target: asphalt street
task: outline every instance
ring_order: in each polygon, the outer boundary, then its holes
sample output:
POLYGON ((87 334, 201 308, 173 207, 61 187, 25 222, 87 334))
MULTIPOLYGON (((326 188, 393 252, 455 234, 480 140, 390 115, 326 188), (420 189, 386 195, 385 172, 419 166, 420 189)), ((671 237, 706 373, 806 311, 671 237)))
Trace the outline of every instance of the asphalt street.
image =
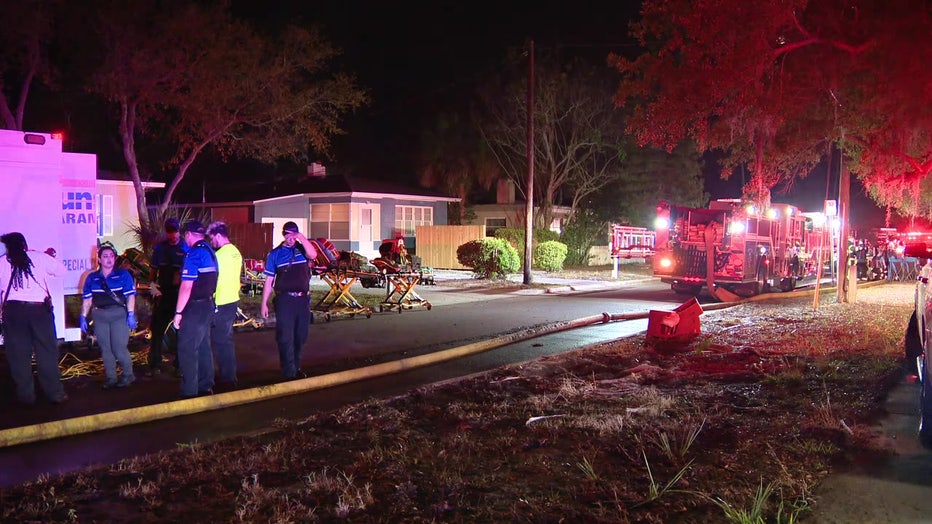
MULTIPOLYGON (((442 350, 509 333, 537 331, 583 317, 607 313, 616 314, 676 307, 680 298, 663 285, 652 281, 636 283, 564 283, 545 289, 522 290, 503 288, 462 291, 441 287, 418 289, 435 307, 374 314, 370 317, 340 318, 314 324, 302 365, 313 376, 442 350)), ((646 321, 629 321, 565 331, 508 345, 448 362, 354 383, 226 409, 63 438, 0 448, 0 486, 18 483, 42 474, 69 471, 94 463, 107 463, 135 455, 173 447, 182 442, 205 441, 262 430, 280 419, 299 419, 313 413, 373 397, 394 396, 422 384, 450 379, 634 334, 646 328, 646 321)), ((4 405, 0 430, 174 401, 178 394, 178 380, 165 373, 155 380, 141 381, 123 391, 101 391, 97 377, 79 377, 66 383, 72 401, 60 406, 40 404, 32 408, 4 405)), ((240 374, 240 389, 266 386, 280 382, 273 330, 239 332, 236 337, 240 374)), ((8 405, 10 395, 2 395, 8 405)))

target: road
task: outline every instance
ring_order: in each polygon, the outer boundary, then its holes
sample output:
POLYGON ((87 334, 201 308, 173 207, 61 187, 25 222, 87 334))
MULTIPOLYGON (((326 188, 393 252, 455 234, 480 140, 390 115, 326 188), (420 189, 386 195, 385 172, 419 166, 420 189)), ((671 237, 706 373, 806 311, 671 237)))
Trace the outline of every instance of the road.
MULTIPOLYGON (((646 321, 628 321, 557 333, 448 362, 375 379, 227 409, 71 437, 0 449, 0 486, 21 483, 42 474, 72 471, 91 464, 107 464, 129 457, 171 448, 180 443, 208 441, 261 431, 273 425, 277 419, 301 419, 311 414, 372 398, 392 396, 424 384, 450 379, 634 334, 646 328, 646 321)), ((542 294, 537 289, 511 293, 500 289, 465 292, 438 287, 420 289, 421 295, 435 306, 429 311, 424 307, 402 313, 383 313, 367 318, 340 319, 316 324, 304 364, 313 373, 345 361, 365 363, 370 359, 391 358, 444 349, 518 330, 607 313, 616 314, 675 308, 682 299, 657 281, 645 281, 598 291, 542 294)), ((277 355, 271 330, 237 334, 240 369, 277 369, 277 355)), ((133 393, 146 392, 147 384, 133 385, 133 393)), ((176 389, 173 381, 163 385, 176 389)))

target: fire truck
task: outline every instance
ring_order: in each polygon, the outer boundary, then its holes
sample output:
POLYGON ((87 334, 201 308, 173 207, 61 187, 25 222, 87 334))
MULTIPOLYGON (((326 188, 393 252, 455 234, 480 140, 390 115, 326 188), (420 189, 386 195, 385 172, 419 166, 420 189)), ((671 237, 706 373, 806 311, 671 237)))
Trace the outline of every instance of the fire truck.
POLYGON ((708 208, 677 207, 664 202, 657 207, 656 245, 652 271, 664 282, 670 284, 673 291, 682 294, 696 295, 705 287, 717 298, 725 300, 765 293, 776 287, 783 291, 793 291, 798 279, 810 272, 805 261, 812 256, 812 249, 818 241, 811 220, 790 204, 773 204, 769 209, 761 210, 735 199, 712 201, 708 208))

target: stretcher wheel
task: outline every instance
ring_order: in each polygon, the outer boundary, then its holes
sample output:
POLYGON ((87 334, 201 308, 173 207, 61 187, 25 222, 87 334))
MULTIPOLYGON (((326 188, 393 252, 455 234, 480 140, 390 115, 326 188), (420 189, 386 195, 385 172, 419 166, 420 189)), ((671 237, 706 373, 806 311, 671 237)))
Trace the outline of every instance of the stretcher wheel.
POLYGON ((379 311, 380 313, 384 311, 383 306, 380 305, 379 307, 379 311))
POLYGON ((403 309, 404 309, 403 306, 399 306, 398 309, 398 313, 401 314, 403 309))
POLYGON ((331 321, 331 317, 330 313, 325 313, 324 316, 324 318, 326 322, 330 322, 331 321))
POLYGON ((429 302, 427 304, 426 302, 426 307, 428 311, 431 310, 432 306, 429 302))
POLYGON ((366 314, 366 318, 371 318, 371 311, 367 311, 366 314))

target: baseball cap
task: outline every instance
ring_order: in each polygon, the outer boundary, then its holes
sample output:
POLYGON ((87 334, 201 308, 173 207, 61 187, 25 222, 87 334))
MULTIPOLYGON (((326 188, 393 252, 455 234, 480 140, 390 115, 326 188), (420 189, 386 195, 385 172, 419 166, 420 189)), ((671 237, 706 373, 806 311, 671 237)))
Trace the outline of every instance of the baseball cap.
POLYGON ((296 223, 292 221, 288 221, 283 225, 282 234, 284 235, 298 233, 299 229, 296 223))
POLYGON ((206 234, 206 227, 200 222, 196 220, 188 220, 184 225, 182 229, 183 233, 191 232, 199 234, 206 234))
POLYGON ((167 218, 164 223, 164 229, 168 232, 180 231, 180 224, 177 218, 167 218))

